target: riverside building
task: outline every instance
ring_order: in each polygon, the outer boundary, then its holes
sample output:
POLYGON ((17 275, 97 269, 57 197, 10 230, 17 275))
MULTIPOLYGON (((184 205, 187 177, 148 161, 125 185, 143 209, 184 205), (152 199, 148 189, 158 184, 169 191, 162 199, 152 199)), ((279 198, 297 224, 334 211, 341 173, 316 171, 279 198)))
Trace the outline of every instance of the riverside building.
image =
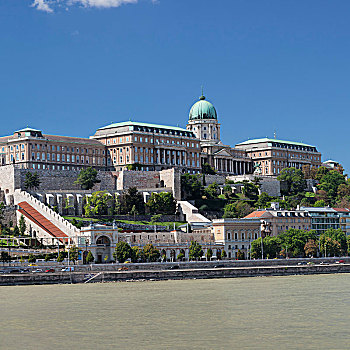
POLYGON ((262 138, 260 139, 254 139, 243 142, 236 145, 236 148, 246 152, 247 156, 254 162, 255 173, 257 174, 271 176, 278 176, 282 170, 282 169, 292 167, 300 169, 305 165, 317 167, 321 166, 321 153, 318 152, 316 147, 304 143, 280 140, 268 138, 262 138))

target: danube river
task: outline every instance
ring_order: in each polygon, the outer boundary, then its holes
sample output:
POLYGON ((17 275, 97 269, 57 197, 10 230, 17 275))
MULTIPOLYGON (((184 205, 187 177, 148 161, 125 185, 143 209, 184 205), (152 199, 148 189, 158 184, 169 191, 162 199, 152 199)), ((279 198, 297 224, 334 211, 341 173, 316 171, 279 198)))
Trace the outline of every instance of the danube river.
POLYGON ((66 285, 0 287, 0 349, 50 350, 57 349, 120 349, 318 349, 350 349, 350 274, 345 274, 324 275, 197 280, 66 285))

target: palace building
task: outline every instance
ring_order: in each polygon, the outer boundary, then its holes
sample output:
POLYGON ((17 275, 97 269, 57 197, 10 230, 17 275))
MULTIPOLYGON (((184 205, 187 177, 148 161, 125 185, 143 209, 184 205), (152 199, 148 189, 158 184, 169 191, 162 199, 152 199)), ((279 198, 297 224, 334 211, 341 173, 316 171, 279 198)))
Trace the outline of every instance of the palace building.
POLYGON ((297 142, 279 140, 272 138, 262 138, 260 139, 254 139, 243 142, 236 145, 236 148, 246 152, 247 156, 251 158, 254 163, 255 173, 259 175, 278 176, 282 169, 292 167, 300 169, 305 165, 308 165, 317 167, 321 166, 321 153, 318 152, 315 146, 297 142))
POLYGON ((301 143, 264 138, 245 141, 232 147, 223 143, 220 136, 220 125, 215 107, 203 95, 191 106, 187 128, 130 121, 117 122, 97 129, 94 135, 89 138, 69 137, 43 134, 40 130, 29 128, 22 129, 9 136, 0 137, 0 165, 16 164, 21 168, 59 170, 79 170, 84 167, 92 167, 104 171, 119 171, 127 169, 149 171, 157 171, 174 168, 184 173, 200 173, 204 164, 210 165, 218 175, 242 175, 249 174, 277 176, 283 168, 292 167, 300 169, 303 165, 321 166, 321 154, 317 151, 316 147, 301 143))

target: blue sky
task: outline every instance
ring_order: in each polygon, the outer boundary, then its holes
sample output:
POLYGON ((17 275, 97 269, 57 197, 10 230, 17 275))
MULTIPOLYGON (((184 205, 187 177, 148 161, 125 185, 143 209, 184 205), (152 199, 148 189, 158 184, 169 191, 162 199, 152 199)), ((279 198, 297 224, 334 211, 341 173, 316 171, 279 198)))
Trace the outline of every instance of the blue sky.
POLYGON ((250 138, 272 136, 275 130, 278 138, 305 142, 317 146, 326 159, 338 160, 349 170, 348 143, 350 92, 350 0, 306 0, 300 1, 266 0, 0 0, 0 64, 1 90, 0 97, 0 135, 10 134, 15 130, 28 125, 42 130, 47 133, 87 137, 99 127, 116 121, 131 120, 185 126, 191 105, 198 99, 202 84, 206 96, 216 107, 222 127, 222 138, 225 143, 232 145, 250 138))

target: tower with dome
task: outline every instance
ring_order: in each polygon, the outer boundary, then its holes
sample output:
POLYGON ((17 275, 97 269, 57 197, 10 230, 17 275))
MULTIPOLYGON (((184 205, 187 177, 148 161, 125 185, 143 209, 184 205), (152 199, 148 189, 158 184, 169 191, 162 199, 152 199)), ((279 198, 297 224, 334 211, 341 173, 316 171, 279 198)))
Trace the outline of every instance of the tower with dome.
POLYGON ((207 164, 211 166, 217 173, 232 174, 248 174, 253 172, 253 168, 251 160, 245 153, 228 145, 224 145, 220 136, 220 124, 218 120, 218 114, 213 104, 206 99, 202 91, 202 94, 197 102, 194 103, 190 109, 188 123, 186 129, 194 133, 200 141, 202 154, 201 159, 202 165, 207 164))

